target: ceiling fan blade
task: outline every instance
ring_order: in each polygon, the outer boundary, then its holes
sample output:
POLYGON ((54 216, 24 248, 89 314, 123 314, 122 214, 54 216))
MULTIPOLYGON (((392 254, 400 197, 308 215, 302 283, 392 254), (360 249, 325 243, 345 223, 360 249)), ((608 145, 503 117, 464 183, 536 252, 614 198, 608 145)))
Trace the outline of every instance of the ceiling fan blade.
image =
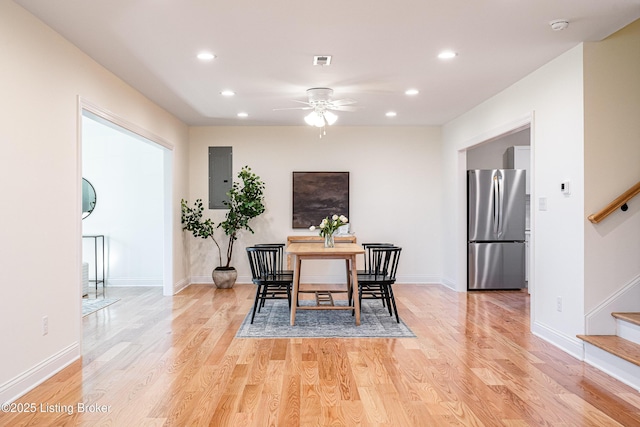
POLYGON ((339 99, 337 100, 332 100, 330 103, 336 106, 352 105, 353 104, 357 103, 357 101, 352 99, 339 99))
POLYGON ((360 107, 348 106, 333 105, 327 107, 328 110, 343 111, 357 111, 359 108, 360 107))
POLYGON ((331 97, 333 90, 329 88, 312 88, 307 90, 309 101, 290 100, 294 102, 305 105, 304 107, 275 108, 273 111, 291 110, 313 110, 319 113, 330 110, 339 111, 355 111, 360 108, 350 106, 358 101, 347 98, 332 100, 331 97))
POLYGON ((299 107, 281 108, 274 108, 273 111, 292 110, 311 110, 314 108, 309 106, 307 107, 299 107))

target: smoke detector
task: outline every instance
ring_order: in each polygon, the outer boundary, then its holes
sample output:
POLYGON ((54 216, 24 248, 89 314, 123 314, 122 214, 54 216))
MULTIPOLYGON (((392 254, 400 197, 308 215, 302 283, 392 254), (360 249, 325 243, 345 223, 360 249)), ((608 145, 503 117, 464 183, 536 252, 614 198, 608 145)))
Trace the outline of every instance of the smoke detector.
POLYGON ((565 29, 569 26, 569 21, 568 21, 564 19, 560 19, 552 21, 549 24, 554 31, 561 31, 565 29))

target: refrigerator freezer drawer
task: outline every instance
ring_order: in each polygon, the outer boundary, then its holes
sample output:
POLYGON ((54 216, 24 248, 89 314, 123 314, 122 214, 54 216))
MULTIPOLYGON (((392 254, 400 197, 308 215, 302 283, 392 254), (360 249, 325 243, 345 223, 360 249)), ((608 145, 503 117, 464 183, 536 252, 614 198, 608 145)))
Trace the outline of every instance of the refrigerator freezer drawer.
POLYGON ((525 287, 525 242, 493 242, 489 243, 468 243, 468 290, 499 289, 520 289, 525 287))

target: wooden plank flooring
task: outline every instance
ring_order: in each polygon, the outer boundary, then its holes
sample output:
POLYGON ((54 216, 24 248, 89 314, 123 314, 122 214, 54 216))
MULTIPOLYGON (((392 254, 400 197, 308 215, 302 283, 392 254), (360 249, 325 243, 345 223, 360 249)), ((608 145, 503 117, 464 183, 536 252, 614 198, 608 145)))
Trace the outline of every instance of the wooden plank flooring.
POLYGON ((419 337, 415 339, 235 339, 235 333, 252 304, 254 285, 236 285, 232 290, 216 290, 206 285, 193 285, 175 297, 162 297, 160 288, 109 288, 106 295, 123 300, 84 318, 84 359, 73 364, 15 402, 37 404, 35 413, 0 413, 0 426, 280 426, 419 426, 640 426, 640 398, 639 393, 530 334, 529 330, 529 295, 518 291, 457 293, 436 285, 394 285, 400 316, 419 337), (106 412, 78 412, 78 403, 106 412))

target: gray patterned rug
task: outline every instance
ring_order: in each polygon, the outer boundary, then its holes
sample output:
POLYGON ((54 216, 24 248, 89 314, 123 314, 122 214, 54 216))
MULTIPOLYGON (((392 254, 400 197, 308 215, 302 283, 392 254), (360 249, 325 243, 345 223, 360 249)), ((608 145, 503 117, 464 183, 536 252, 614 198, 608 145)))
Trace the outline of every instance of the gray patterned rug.
POLYGON ((86 316, 101 309, 106 307, 120 300, 117 298, 108 298, 92 299, 82 298, 82 317, 86 316))
MULTIPOLYGON (((395 316, 390 316, 388 310, 382 306, 381 302, 376 300, 363 300, 361 310, 361 325, 357 327, 350 310, 300 310, 296 312, 295 326, 289 326, 289 308, 286 300, 273 300, 266 302, 265 306, 255 316, 254 323, 250 324, 252 310, 250 310, 236 334, 237 338, 411 338, 416 336, 404 323, 401 317, 400 324, 396 322, 395 316)), ((310 301, 300 301, 301 306, 310 301)), ((346 306, 346 301, 336 301, 337 304, 343 302, 346 306)))

